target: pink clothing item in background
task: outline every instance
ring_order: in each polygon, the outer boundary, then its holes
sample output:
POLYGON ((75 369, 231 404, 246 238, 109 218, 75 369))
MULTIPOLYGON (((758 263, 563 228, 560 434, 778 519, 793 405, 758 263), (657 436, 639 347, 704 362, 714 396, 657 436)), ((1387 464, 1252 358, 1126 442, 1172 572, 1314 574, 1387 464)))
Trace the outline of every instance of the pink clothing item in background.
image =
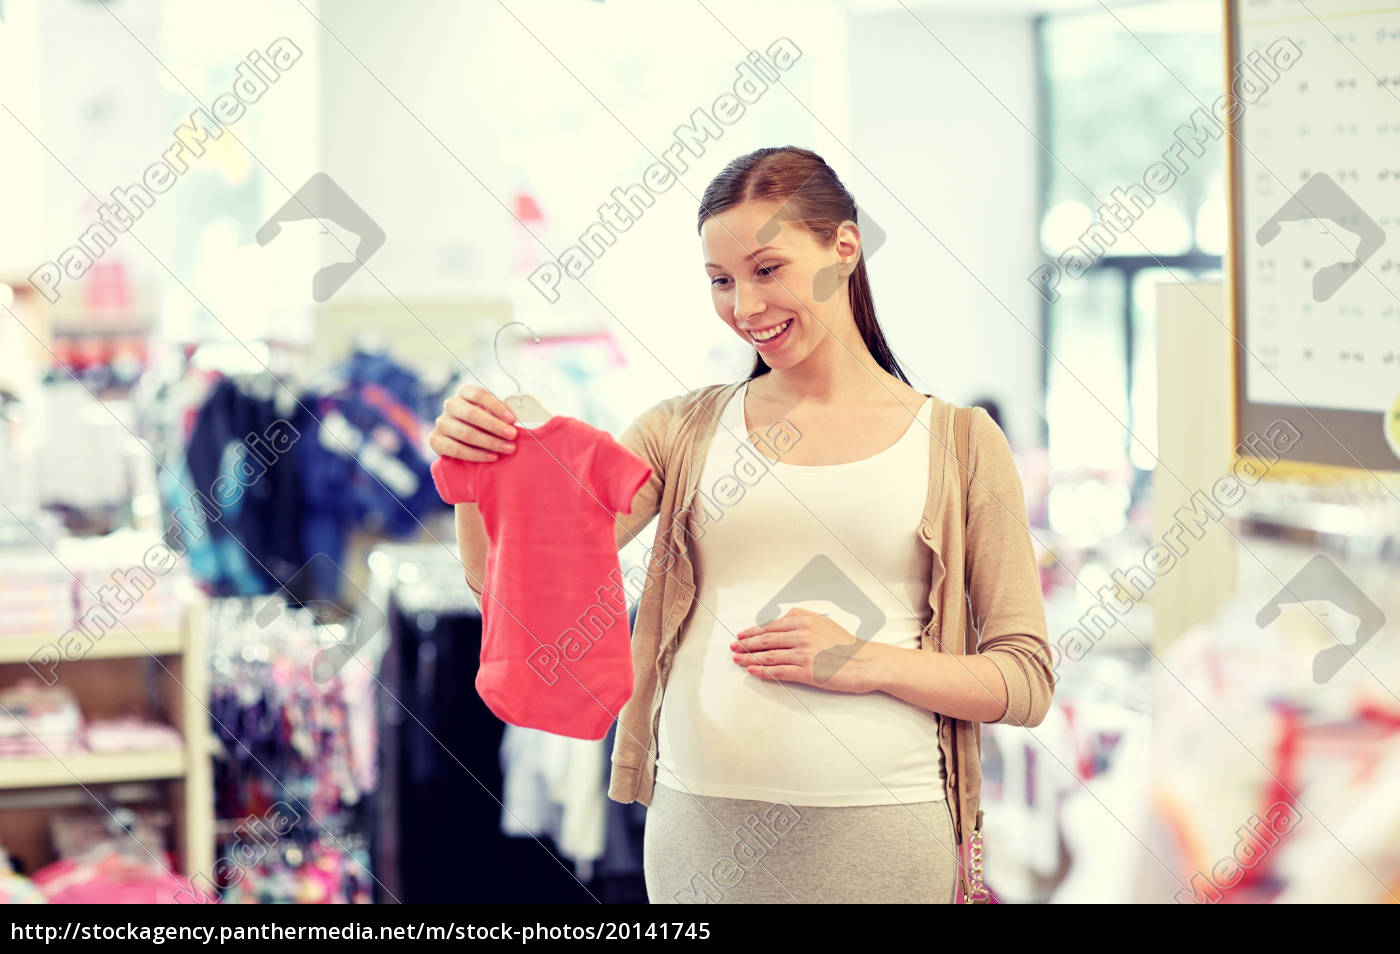
POLYGON ((183 746, 183 738, 179 731, 172 726, 132 716, 87 721, 84 732, 87 746, 91 751, 100 752, 177 749, 183 746))
POLYGON ((45 895, 50 904, 127 904, 178 903, 177 894, 188 893, 188 886, 173 873, 175 869, 173 858, 169 852, 164 852, 158 868, 156 860, 131 860, 114 851, 94 861, 63 859, 55 861, 35 872, 33 882, 45 895))
POLYGON ((441 457, 430 467, 439 493, 448 504, 476 502, 490 542, 484 581, 482 652, 476 687, 486 705, 506 723, 582 739, 602 739, 634 688, 629 621, 617 554, 615 515, 630 513, 634 496, 652 475, 652 467, 604 432, 572 417, 556 416, 536 428, 517 428, 516 451, 484 463, 441 457))

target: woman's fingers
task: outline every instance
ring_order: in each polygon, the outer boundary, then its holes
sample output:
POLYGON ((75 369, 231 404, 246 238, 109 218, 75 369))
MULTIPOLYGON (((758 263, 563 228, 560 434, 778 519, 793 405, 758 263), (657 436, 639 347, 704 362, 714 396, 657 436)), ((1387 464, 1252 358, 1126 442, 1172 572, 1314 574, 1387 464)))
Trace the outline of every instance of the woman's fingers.
POLYGON ((508 426, 477 406, 462 402, 454 404, 458 399, 448 399, 448 409, 437 419, 436 428, 440 433, 464 443, 478 446, 483 449, 504 453, 509 451, 515 439, 508 426))
POLYGON ((514 415, 506 405, 487 389, 477 386, 468 385, 459 390, 458 397, 462 398, 481 407, 495 419, 504 423, 508 426, 515 421, 514 415))
POLYGON ((515 428, 500 416, 514 419, 508 408, 485 389, 475 386, 464 386, 457 394, 445 400, 443 412, 437 419, 429 441, 430 448, 440 455, 469 460, 495 460, 502 454, 513 453, 515 428))
POLYGON ((465 396, 460 394, 446 401, 444 407, 445 413, 505 440, 513 440, 516 428, 509 422, 515 419, 507 407, 489 393, 479 388, 472 388, 473 395, 465 396))
POLYGON ((500 455, 463 442, 445 434, 439 429, 435 428, 428 438, 428 445, 433 452, 442 457, 449 457, 471 461, 489 461, 498 459, 500 455))

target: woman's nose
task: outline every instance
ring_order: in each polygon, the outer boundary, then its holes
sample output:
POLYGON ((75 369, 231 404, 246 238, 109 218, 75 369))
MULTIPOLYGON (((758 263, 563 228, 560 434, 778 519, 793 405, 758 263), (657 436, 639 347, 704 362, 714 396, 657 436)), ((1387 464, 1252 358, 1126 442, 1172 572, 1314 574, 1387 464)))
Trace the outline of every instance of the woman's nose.
POLYGON ((761 312, 764 307, 760 295, 753 289, 744 290, 736 284, 734 303, 734 317, 737 322, 743 322, 753 315, 761 312))

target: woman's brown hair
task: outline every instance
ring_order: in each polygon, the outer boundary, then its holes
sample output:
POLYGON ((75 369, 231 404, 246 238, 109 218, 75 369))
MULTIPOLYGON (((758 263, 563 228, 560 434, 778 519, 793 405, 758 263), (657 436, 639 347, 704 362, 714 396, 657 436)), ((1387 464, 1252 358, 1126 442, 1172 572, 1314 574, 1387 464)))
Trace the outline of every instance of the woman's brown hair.
MULTIPOLYGON (((813 151, 793 146, 762 148, 732 160, 706 187, 699 210, 697 232, 701 231, 706 220, 746 201, 782 201, 781 220, 805 226, 823 243, 833 242, 839 224, 848 219, 860 224, 854 199, 824 160, 813 151)), ((849 299, 858 332, 879 366, 908 385, 909 381, 892 354, 877 319, 863 252, 847 282, 849 299)), ((759 355, 755 354, 755 365, 748 377, 749 381, 771 370, 759 355)))

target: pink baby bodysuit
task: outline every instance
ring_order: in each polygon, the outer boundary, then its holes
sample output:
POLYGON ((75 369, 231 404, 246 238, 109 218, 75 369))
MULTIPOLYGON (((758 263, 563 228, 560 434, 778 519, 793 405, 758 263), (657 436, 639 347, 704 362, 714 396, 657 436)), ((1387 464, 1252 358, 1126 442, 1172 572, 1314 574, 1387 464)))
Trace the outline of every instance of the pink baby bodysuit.
POLYGON ((629 622, 614 533, 615 515, 631 513, 632 498, 652 475, 652 468, 604 431, 571 417, 555 416, 536 428, 517 427, 516 450, 487 463, 440 457, 430 467, 439 495, 449 504, 476 502, 490 542, 484 581, 482 651, 475 687, 486 705, 504 722, 576 738, 602 739, 633 691, 629 622))

